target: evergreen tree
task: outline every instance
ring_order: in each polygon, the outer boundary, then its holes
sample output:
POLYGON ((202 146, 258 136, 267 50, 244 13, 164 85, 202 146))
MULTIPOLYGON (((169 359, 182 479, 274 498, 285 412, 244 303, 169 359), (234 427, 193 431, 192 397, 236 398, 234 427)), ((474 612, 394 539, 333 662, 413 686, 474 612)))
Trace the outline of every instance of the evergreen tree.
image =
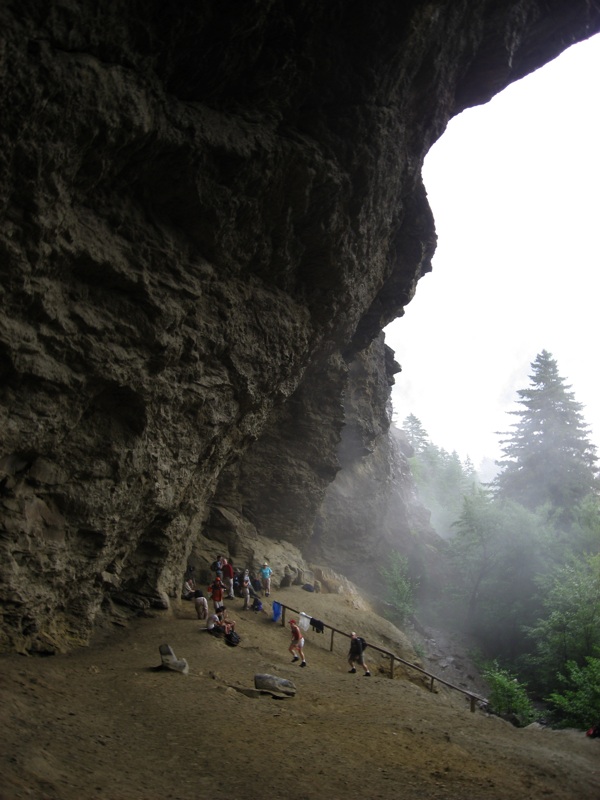
POLYGON ((451 538, 453 524, 461 513, 464 494, 470 492, 473 486, 479 483, 477 474, 469 458, 463 466, 457 451, 450 453, 432 443, 418 418, 411 413, 403 422, 403 431, 415 451, 409 462, 421 500, 431 514, 431 524, 442 538, 451 538))
POLYGON ((429 438, 420 421, 415 415, 410 414, 403 420, 402 428, 409 442, 413 447, 416 455, 423 452, 429 444, 429 438))
POLYGON ((597 488, 595 464, 596 460, 595 447, 590 443, 581 411, 583 406, 575 401, 573 393, 558 372, 557 363, 545 349, 532 362, 531 387, 518 391, 521 410, 510 412, 520 418, 513 426, 514 430, 501 443, 504 456, 498 463, 501 470, 493 482, 498 497, 513 500, 533 510, 545 504, 554 509, 560 509, 563 519, 571 520, 575 505, 597 488))
POLYGON ((514 502, 494 500, 485 488, 475 487, 470 495, 464 497, 462 514, 455 524, 456 534, 450 545, 451 560, 455 566, 451 589, 455 604, 454 613, 462 616, 465 629, 477 636, 488 655, 500 656, 504 659, 513 659, 524 651, 526 639, 521 627, 525 623, 532 623, 536 614, 535 593, 535 576, 540 566, 540 544, 542 533, 540 521, 536 515, 514 502))

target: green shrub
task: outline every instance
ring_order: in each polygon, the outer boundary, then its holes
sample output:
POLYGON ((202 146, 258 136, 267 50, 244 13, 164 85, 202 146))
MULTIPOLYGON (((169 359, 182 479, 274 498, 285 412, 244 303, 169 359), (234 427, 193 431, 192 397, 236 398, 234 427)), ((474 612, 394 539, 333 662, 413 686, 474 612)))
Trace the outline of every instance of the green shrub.
POLYGON ((490 687, 489 706, 491 711, 500 716, 513 718, 520 728, 532 722, 536 717, 533 705, 526 692, 526 685, 521 683, 512 674, 498 666, 496 661, 485 668, 483 674, 490 687))
POLYGON ((553 692, 547 699, 552 707, 553 716, 559 727, 572 727, 586 729, 600 720, 600 658, 588 657, 585 666, 581 667, 573 661, 566 662, 567 676, 559 674, 557 679, 567 686, 563 692, 553 692))
POLYGON ((409 568, 407 559, 398 552, 392 552, 389 559, 389 566, 380 569, 380 573, 385 585, 385 599, 393 608, 395 617, 399 619, 400 624, 404 623, 413 612, 414 604, 414 591, 415 585, 409 575, 409 568))

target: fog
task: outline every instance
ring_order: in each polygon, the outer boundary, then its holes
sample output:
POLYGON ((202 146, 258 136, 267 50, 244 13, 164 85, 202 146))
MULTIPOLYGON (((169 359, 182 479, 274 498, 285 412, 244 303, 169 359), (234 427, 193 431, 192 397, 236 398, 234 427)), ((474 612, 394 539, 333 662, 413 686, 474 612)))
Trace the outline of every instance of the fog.
POLYGON ((446 132, 429 153, 424 166, 424 180, 436 222, 438 245, 431 272, 419 282, 415 299, 407 307, 405 316, 386 327, 386 338, 403 370, 397 377, 391 397, 398 425, 410 413, 418 417, 433 443, 480 466, 483 459, 500 458, 499 432, 508 431, 514 419, 506 413, 516 408, 516 391, 529 386, 530 364, 543 349, 550 351, 579 402, 593 442, 600 445, 600 401, 596 371, 596 308, 600 285, 598 222, 600 218, 600 105, 597 101, 600 79, 600 35, 570 48, 556 60, 511 86, 484 106, 468 110, 451 121, 446 132))

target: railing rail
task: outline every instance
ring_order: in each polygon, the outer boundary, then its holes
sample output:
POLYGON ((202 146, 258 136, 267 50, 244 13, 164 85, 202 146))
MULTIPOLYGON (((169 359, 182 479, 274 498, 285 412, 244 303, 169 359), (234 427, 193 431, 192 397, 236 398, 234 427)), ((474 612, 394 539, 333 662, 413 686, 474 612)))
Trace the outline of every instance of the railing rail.
MULTIPOLYGON (((434 682, 436 681, 441 684, 461 693, 470 698, 470 711, 475 712, 477 702, 487 703, 485 699, 470 691, 457 686, 431 673, 391 652, 372 643, 368 642, 369 649, 377 651, 390 658, 391 665, 390 672, 390 677, 394 679, 394 663, 396 661, 426 676, 430 679, 429 690, 433 692, 434 682)), ((331 633, 329 650, 332 652, 334 647, 334 637, 336 633, 351 639, 351 635, 320 620, 325 628, 329 629, 331 633)), ((282 609, 281 618, 281 625, 285 626, 286 609, 297 615, 303 613, 277 600, 282 609)))

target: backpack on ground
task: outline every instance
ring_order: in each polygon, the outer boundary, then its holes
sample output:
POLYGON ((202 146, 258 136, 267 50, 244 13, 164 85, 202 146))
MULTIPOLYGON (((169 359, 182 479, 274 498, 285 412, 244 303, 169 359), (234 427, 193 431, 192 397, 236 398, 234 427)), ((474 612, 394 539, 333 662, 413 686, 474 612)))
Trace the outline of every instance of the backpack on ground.
POLYGON ((252 607, 252 611, 259 612, 263 611, 263 605, 261 601, 258 597, 255 597, 253 601, 252 607))
POLYGON ((240 636, 233 630, 225 635, 225 640, 228 645, 233 646, 237 646, 240 642, 240 636))

